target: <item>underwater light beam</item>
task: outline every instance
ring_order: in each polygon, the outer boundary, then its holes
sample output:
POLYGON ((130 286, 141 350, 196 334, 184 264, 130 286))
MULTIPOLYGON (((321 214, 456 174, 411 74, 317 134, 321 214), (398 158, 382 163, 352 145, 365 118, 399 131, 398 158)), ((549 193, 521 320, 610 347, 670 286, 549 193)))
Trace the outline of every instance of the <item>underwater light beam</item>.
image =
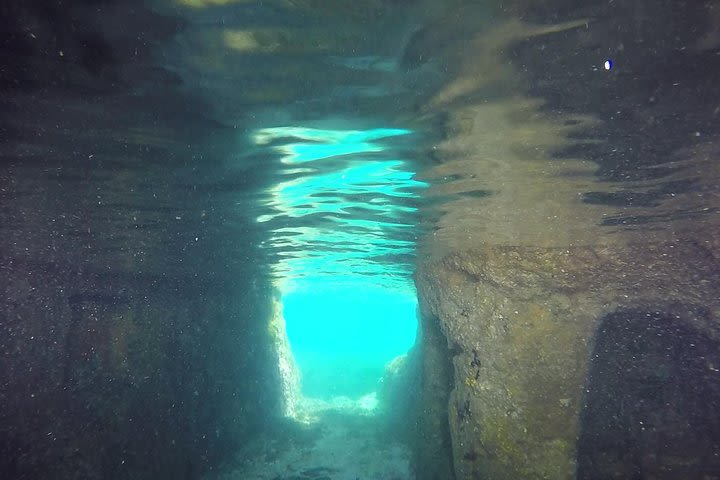
POLYGON ((412 133, 404 129, 334 130, 297 127, 276 127, 257 130, 254 135, 255 142, 280 153, 283 164, 313 163, 314 168, 295 171, 296 177, 279 183, 268 190, 268 213, 257 218, 271 229, 271 239, 265 245, 273 251, 277 259, 273 268, 281 298, 289 345, 302 376, 302 392, 305 397, 328 400, 340 396, 362 398, 374 392, 387 364, 407 352, 414 345, 417 328, 417 301, 412 280, 412 258, 415 248, 413 232, 417 210, 411 202, 427 184, 415 180, 405 161, 381 155, 390 148, 382 141, 412 133), (397 262, 403 256, 409 260, 405 263, 397 262))

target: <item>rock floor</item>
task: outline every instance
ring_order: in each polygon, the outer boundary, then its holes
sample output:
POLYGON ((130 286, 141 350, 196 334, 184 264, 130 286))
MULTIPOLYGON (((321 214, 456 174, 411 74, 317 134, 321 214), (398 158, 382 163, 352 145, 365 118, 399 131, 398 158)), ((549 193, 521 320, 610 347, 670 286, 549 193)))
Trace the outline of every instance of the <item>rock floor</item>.
POLYGON ((411 470, 411 451, 402 441, 395 439, 380 415, 372 415, 343 408, 318 411, 312 422, 307 424, 289 419, 273 432, 254 439, 239 453, 236 465, 215 479, 220 480, 414 480, 415 476, 411 470))

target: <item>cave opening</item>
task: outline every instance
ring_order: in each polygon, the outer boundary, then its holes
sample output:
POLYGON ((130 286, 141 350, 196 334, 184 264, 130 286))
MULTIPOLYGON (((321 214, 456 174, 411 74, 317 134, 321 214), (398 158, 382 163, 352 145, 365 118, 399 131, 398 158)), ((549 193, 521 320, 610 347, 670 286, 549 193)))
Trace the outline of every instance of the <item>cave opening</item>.
POLYGON ((290 350, 298 375, 299 387, 296 411, 307 418, 314 408, 334 408, 364 415, 374 414, 379 409, 384 383, 405 360, 410 349, 414 346, 417 327, 416 313, 417 301, 413 289, 393 291, 374 284, 370 280, 329 278, 325 279, 309 279, 295 289, 282 295, 283 314, 290 350))
POLYGON ((256 219, 268 228, 271 236, 263 245, 275 258, 273 269, 276 292, 275 333, 287 415, 303 421, 310 421, 318 411, 334 410, 363 415, 373 415, 381 410, 388 382, 395 381, 408 366, 407 358, 415 343, 417 330, 417 296, 412 280, 417 230, 417 192, 427 184, 416 180, 409 161, 403 157, 403 138, 411 136, 411 130, 395 128, 342 129, 316 125, 308 126, 291 126, 258 129, 254 134, 254 142, 262 152, 277 161, 279 181, 266 190, 266 211, 256 219))

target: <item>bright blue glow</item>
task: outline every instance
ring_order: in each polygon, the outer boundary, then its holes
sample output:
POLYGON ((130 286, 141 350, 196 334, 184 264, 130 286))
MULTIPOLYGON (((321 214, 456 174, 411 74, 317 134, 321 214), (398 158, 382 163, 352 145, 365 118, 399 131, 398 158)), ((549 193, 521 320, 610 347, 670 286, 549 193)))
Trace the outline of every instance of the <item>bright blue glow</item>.
POLYGON ((357 398, 376 389, 378 380, 383 374, 385 365, 395 357, 405 354, 414 345, 417 327, 416 311, 417 305, 414 291, 403 293, 386 289, 363 282, 328 283, 324 279, 306 282, 303 287, 283 296, 283 307, 291 349, 303 375, 302 389, 305 395, 320 398, 328 398, 341 394, 357 398))
POLYGON ((263 244, 276 258, 273 268, 276 284, 282 295, 283 310, 290 347, 301 372, 303 393, 307 396, 327 399, 342 395, 357 398, 374 391, 387 363, 408 351, 414 343, 417 328, 415 291, 411 280, 415 253, 416 200, 419 190, 428 186, 414 179, 407 162, 392 154, 388 143, 392 138, 411 134, 407 129, 341 130, 317 129, 292 126, 260 129, 254 133, 257 145, 270 145, 273 151, 280 154, 286 178, 267 191, 266 213, 258 217, 258 222, 265 223, 273 235, 263 244))
POLYGON ((387 361, 407 352, 414 344, 416 329, 415 309, 417 305, 415 296, 404 295, 360 282, 338 286, 316 281, 308 284, 311 288, 293 291, 283 296, 284 315, 288 323, 287 329, 292 348, 297 352, 309 350, 327 355, 362 355, 369 354, 382 357, 387 361), (293 319, 303 319, 294 323, 293 319))

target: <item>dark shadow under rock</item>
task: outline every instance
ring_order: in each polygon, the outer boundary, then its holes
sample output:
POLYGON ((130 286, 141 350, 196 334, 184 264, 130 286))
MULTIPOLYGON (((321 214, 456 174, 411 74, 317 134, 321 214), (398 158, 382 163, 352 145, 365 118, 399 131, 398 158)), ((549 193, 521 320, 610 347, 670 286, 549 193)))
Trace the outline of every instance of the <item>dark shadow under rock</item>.
POLYGON ((694 326, 695 321, 702 318, 702 312, 692 313, 693 319, 688 321, 679 315, 639 310, 622 310, 605 317, 599 327, 591 363, 578 452, 578 480, 619 479, 715 479, 720 471, 720 421, 716 413, 720 407, 720 353, 717 342, 694 326))

